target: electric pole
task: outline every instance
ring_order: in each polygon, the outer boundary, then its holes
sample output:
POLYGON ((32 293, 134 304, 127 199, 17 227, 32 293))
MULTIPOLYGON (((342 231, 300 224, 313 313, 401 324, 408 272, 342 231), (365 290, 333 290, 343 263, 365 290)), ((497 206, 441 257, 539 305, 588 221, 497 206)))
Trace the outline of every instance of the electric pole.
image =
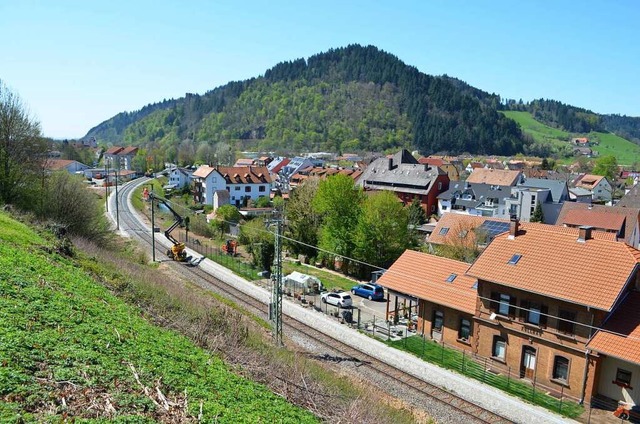
POLYGON ((270 221, 276 225, 275 242, 275 253, 273 267, 273 272, 271 277, 272 285, 271 302, 269 306, 269 318, 271 322, 273 330, 273 336, 276 346, 282 346, 282 257, 282 237, 283 223, 281 211, 276 210, 274 219, 270 221))
POLYGON ((149 195, 149 199, 151 203, 151 209, 152 231, 152 260, 155 264, 156 259, 155 254, 155 222, 154 203, 154 199, 153 186, 151 183, 151 188, 152 190, 149 195))
POLYGON ((120 159, 119 157, 116 163, 115 174, 115 196, 116 216, 117 230, 119 231, 119 212, 118 185, 118 173, 120 166, 120 159))

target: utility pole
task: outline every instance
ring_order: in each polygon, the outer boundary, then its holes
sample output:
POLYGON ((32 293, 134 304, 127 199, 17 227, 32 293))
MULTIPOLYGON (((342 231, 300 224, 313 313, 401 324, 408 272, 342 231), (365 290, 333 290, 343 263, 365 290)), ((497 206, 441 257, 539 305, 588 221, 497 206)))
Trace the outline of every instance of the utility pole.
POLYGON ((282 346, 282 270, 282 239, 283 221, 280 211, 275 211, 275 219, 270 221, 276 225, 275 242, 275 252, 272 277, 272 285, 271 302, 269 308, 269 316, 273 329, 273 336, 276 346, 282 346))
POLYGON ((108 189, 109 173, 108 160, 105 156, 104 160, 105 164, 105 174, 104 178, 105 194, 105 205, 106 211, 107 213, 109 209, 108 206, 108 202, 109 194, 108 189))
POLYGON ((153 184, 151 184, 151 191, 149 197, 151 204, 151 209, 152 231, 152 261, 154 262, 156 261, 155 254, 155 216, 154 201, 153 184))
POLYGON ((119 212, 118 185, 118 172, 120 165, 119 157, 116 163, 115 174, 115 198, 116 212, 116 216, 117 230, 119 230, 119 212))

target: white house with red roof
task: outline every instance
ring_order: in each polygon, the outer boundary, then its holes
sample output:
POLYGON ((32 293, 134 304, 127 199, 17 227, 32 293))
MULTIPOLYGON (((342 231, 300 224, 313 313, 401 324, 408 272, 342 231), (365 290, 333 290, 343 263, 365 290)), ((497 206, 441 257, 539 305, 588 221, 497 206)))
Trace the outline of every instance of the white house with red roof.
POLYGON ((261 167, 252 166, 244 167, 211 167, 206 165, 202 165, 193 173, 192 177, 194 181, 194 200, 199 203, 206 204, 213 204, 214 191, 225 190, 230 194, 229 203, 236 206, 240 207, 245 205, 247 200, 256 200, 263 196, 269 196, 272 184, 272 180, 267 167, 261 167))

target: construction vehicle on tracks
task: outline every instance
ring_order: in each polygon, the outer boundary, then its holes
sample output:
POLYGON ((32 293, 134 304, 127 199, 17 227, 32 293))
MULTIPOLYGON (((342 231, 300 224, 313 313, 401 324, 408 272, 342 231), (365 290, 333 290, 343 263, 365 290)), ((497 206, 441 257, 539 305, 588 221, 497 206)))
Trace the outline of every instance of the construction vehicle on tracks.
POLYGON ((179 241, 170 234, 176 227, 185 227, 185 219, 172 208, 166 200, 151 193, 150 196, 151 201, 155 201, 167 208, 173 215, 175 220, 171 226, 165 230, 164 234, 167 239, 173 243, 172 247, 166 251, 166 255, 173 260, 181 262, 192 262, 192 257, 187 254, 185 243, 179 241))

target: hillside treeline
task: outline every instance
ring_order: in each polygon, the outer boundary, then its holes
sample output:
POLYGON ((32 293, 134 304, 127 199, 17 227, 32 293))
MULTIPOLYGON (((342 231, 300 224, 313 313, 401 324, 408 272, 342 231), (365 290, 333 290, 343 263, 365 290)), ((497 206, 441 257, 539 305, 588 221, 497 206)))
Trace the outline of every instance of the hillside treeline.
POLYGON ((299 151, 323 150, 338 151, 379 151, 413 148, 424 154, 439 152, 459 153, 463 152, 507 155, 525 151, 527 143, 515 122, 498 113, 499 97, 474 88, 461 81, 445 76, 429 76, 404 63, 394 56, 371 46, 352 45, 312 56, 307 60, 301 59, 281 63, 266 71, 264 76, 244 81, 230 83, 201 95, 189 94, 182 98, 149 105, 136 112, 120 114, 90 130, 87 136, 95 136, 98 141, 139 145, 156 145, 169 152, 185 139, 213 144, 217 142, 234 143, 240 141, 244 146, 264 150, 299 151))
POLYGON ((589 110, 565 104, 555 100, 539 99, 528 102, 516 101, 508 98, 505 103, 505 109, 530 112, 535 119, 547 125, 573 133, 588 133, 592 131, 611 132, 636 143, 640 144, 640 118, 626 116, 597 114, 589 110))

